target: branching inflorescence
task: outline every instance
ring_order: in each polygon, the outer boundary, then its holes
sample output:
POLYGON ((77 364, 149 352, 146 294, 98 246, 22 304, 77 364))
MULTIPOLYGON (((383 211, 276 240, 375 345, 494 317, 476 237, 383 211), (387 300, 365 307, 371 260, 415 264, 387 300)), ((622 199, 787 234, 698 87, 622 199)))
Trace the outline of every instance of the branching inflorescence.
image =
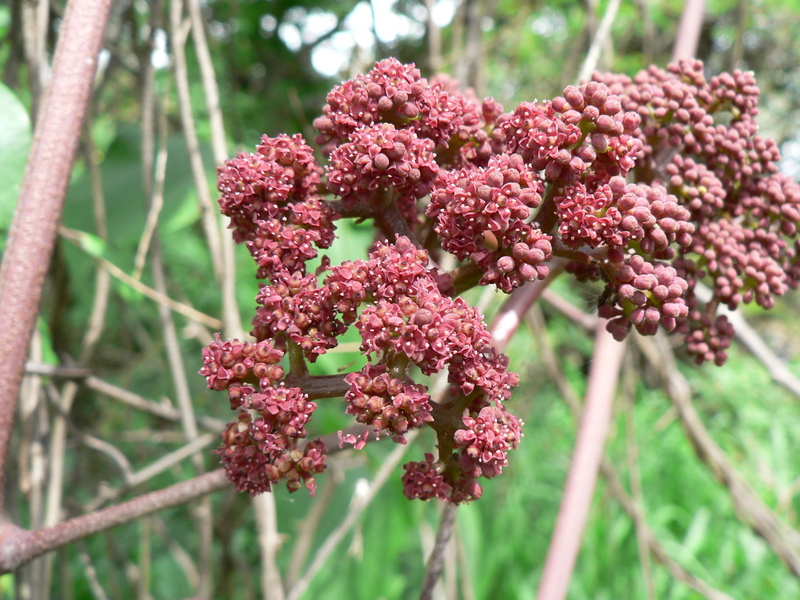
MULTIPOLYGON (((800 186, 777 170, 778 151, 775 143, 756 134, 758 89, 751 74, 739 72, 706 78, 699 61, 684 61, 665 70, 652 67, 634 77, 600 74, 548 102, 524 102, 508 114, 491 98, 480 102, 458 92, 449 80, 426 80, 415 67, 386 58, 366 74, 333 88, 315 125, 327 165, 323 171, 302 136, 264 137, 254 153, 231 158, 219 172, 220 208, 231 220, 234 239, 250 249, 261 281, 252 333, 255 342, 216 339, 203 352, 203 374, 210 388, 227 392, 238 419, 227 428, 218 453, 236 489, 259 494, 284 479, 292 492, 305 484, 313 495, 316 475, 325 469, 325 448, 320 440, 300 445, 317 404, 310 399, 343 396, 345 412, 380 436, 405 444, 407 431, 428 425, 437 433, 438 453, 405 465, 403 479, 406 497, 463 502, 481 497, 480 479, 500 474, 521 437, 521 422, 505 408, 518 378, 495 348, 481 313, 457 295, 472 286, 493 284, 505 292, 549 275, 548 263, 555 255, 569 260, 567 270, 581 280, 600 280, 606 285, 597 308, 617 340, 634 328, 648 336, 660 328, 680 334, 695 361, 722 364, 734 330, 717 309, 754 301, 765 308, 800 279, 797 232, 800 215, 800 186), (373 220, 379 235, 368 257, 335 265, 319 253, 334 243, 336 219, 373 220), (337 345, 339 337, 354 324, 367 365, 339 378, 310 376, 306 366, 337 345), (450 393, 436 402, 415 375, 446 374, 450 393), (448 273, 436 266, 447 252, 461 263, 448 273), (714 291, 711 300, 702 303, 694 289, 703 281, 714 291)), ((339 432, 340 442, 361 449, 369 439, 369 429, 360 434, 339 432)))

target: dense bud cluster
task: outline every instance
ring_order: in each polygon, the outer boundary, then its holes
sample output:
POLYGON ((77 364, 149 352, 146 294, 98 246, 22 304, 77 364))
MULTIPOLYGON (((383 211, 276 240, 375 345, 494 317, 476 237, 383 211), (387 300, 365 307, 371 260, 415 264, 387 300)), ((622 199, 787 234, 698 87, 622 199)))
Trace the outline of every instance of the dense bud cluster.
POLYGON ((507 453, 509 449, 515 449, 521 437, 521 424, 518 418, 508 412, 503 406, 485 406, 476 417, 463 416, 464 429, 457 430, 454 436, 456 445, 460 450, 459 462, 464 472, 474 478, 481 477, 491 478, 502 473, 503 467, 508 466, 507 453))
POLYGON ((329 289, 318 287, 317 275, 311 274, 303 275, 300 270, 290 274, 285 271, 273 276, 273 285, 261 287, 256 299, 258 306, 253 323, 254 327, 253 334, 258 339, 272 338, 280 348, 291 342, 300 347, 311 362, 315 361, 318 355, 337 345, 336 336, 344 332, 344 327, 335 315, 334 309, 331 305, 329 289))
POLYGON ((800 216, 800 186, 778 171, 779 152, 774 142, 757 134, 758 90, 752 74, 739 71, 706 78, 700 61, 683 61, 665 70, 651 67, 634 77, 595 74, 594 78, 608 85, 610 91, 618 95, 625 110, 636 112, 643 119, 636 133, 643 146, 635 168, 637 179, 665 186, 691 214, 686 220, 694 225, 690 243, 682 247, 674 265, 691 286, 703 280, 713 291, 712 301, 704 304, 694 299, 693 315, 679 321, 679 328, 686 336, 687 350, 701 362, 709 359, 722 364, 732 333, 730 324, 715 318, 716 307, 723 304, 734 310, 740 303, 754 301, 767 309, 774 304, 774 297, 797 285, 795 237, 800 216))
POLYGON ((392 437, 396 442, 405 443, 404 435, 409 429, 421 427, 424 423, 432 421, 430 397, 425 386, 392 377, 385 364, 374 366, 368 363, 361 371, 348 374, 344 380, 351 386, 343 398, 349 405, 345 412, 355 416, 357 422, 372 425, 378 437, 383 433, 392 437))
MULTIPOLYGON (((410 499, 417 499, 428 500, 432 499, 449 500, 452 495, 452 486, 444 480, 442 472, 444 464, 435 462, 433 454, 425 453, 425 460, 406 463, 403 467, 405 471, 402 479, 404 495, 410 499)), ((476 494, 472 496, 475 500, 481 494, 476 494)))
POLYGON ((231 482, 235 484, 237 491, 246 491, 252 494, 257 494, 270 491, 272 485, 285 479, 289 492, 298 491, 304 483, 313 498, 316 491, 315 475, 324 472, 326 465, 325 445, 319 440, 312 441, 300 450, 296 445, 296 439, 284 437, 274 432, 264 418, 253 419, 249 413, 241 412, 238 421, 230 424, 222 436, 223 443, 216 452, 219 456, 231 482))
POLYGON ((258 493, 270 490, 272 484, 285 479, 290 490, 298 490, 302 481, 314 496, 315 486, 314 474, 325 470, 324 446, 318 441, 307 444, 304 450, 297 449, 297 441, 306 437, 305 424, 317 406, 298 388, 287 388, 276 383, 285 376, 283 368, 279 364, 285 353, 275 348, 266 340, 254 343, 231 340, 223 342, 217 334, 215 341, 203 350, 203 367, 199 373, 206 377, 208 388, 216 390, 227 390, 232 409, 239 411, 238 421, 230 424, 222 437, 224 442, 217 452, 237 490, 258 493))
POLYGON ((273 139, 265 136, 254 154, 241 153, 219 169, 218 188, 222 195, 219 201, 221 211, 230 218, 234 239, 239 243, 245 243, 259 266, 257 277, 265 279, 283 271, 304 271, 306 262, 317 255, 317 248, 329 248, 334 239, 333 222, 338 216, 329 204, 316 194, 321 181, 322 170, 316 162, 312 150, 299 134, 290 138, 285 134, 273 139))
POLYGON ((479 284, 484 285, 493 283, 505 291, 510 291, 524 282, 545 278, 550 271, 543 263, 552 258, 551 238, 527 223, 533 212, 541 204, 544 187, 531 168, 527 166, 520 155, 501 154, 491 158, 486 168, 470 167, 442 174, 433 193, 426 214, 435 220, 435 230, 440 236, 442 248, 462 260, 471 259, 485 272, 479 284))
MULTIPOLYGON (((235 240, 248 246, 260 285, 251 342, 214 340, 203 352, 203 374, 210 389, 225 391, 239 418, 226 429, 219 455, 237 489, 258 493, 285 479, 291 492, 304 485, 314 491, 314 475, 325 468, 325 453, 320 441, 300 447, 316 405, 308 399, 343 397, 344 412, 379 436, 404 444, 408 431, 428 425, 436 432, 439 453, 404 465, 403 485, 406 497, 464 502, 481 497, 480 479, 500 475, 521 437, 521 423, 505 406, 518 376, 508 371, 508 359, 497 351, 481 314, 458 295, 473 285, 494 285, 506 292, 550 275, 549 263, 555 256, 569 260, 565 270, 581 280, 605 283, 597 308, 617 340, 633 329, 648 336, 661 328, 684 335, 686 349, 699 362, 724 363, 734 330, 717 308, 755 302, 768 309, 779 295, 800 282, 797 233, 800 220, 800 186, 778 172, 776 143, 757 135, 758 89, 751 74, 738 72, 707 78, 697 60, 644 70, 635 77, 599 74, 547 102, 523 102, 508 113, 492 98, 481 100, 445 76, 426 80, 416 67, 386 58, 368 72, 333 88, 316 125, 324 169, 301 136, 264 137, 253 154, 239 154, 219 170, 220 208, 230 218, 235 240), (367 257, 334 264, 322 252, 334 243, 334 222, 339 219, 372 220, 379 234, 367 257), (338 375, 312 376, 306 367, 335 347, 353 325, 366 363, 338 375), (416 376, 446 376, 450 394, 436 400, 416 376), (695 291, 702 282, 712 289, 711 301, 700 301, 695 291), (442 270, 444 252, 460 262, 451 273, 442 270)), ((340 443, 363 449, 370 430, 358 434, 339 432, 340 443)))
POLYGON ((688 308, 683 298, 688 288, 688 283, 678 275, 676 269, 661 263, 650 263, 636 253, 626 259, 624 263, 616 272, 615 278, 619 285, 609 284, 609 288, 614 289, 617 297, 616 305, 602 304, 599 310, 600 316, 611 319, 607 326, 616 339, 624 339, 632 324, 642 335, 654 335, 660 324, 667 332, 676 329, 678 319, 685 318, 688 314, 688 308))
MULTIPOLYGON (((368 261, 353 261, 332 269, 331 284, 343 279, 347 273, 350 288, 371 297, 372 302, 361 311, 356 323, 362 339, 361 350, 367 355, 378 354, 389 367, 415 365, 427 376, 448 368, 448 380, 468 395, 477 392, 494 401, 502 401, 509 395, 509 387, 516 385, 518 378, 506 370, 507 359, 493 351, 492 339, 479 312, 460 298, 452 298, 440 289, 440 285, 449 285, 430 270, 427 251, 416 249, 407 238, 399 237, 394 245, 378 244, 368 261)), ((346 306, 354 304, 341 299, 346 306)), ((337 291, 345 288, 337 285, 337 291)))
POLYGON ((206 378, 208 389, 220 391, 227 390, 233 409, 243 405, 243 397, 256 392, 251 382, 258 382, 261 390, 268 389, 284 376, 284 370, 279 364, 285 354, 282 350, 274 348, 269 340, 262 340, 255 343, 230 340, 223 342, 217 333, 213 342, 202 350, 203 367, 199 373, 206 378))
POLYGON ((341 197, 346 208, 350 208, 359 203, 369 206, 375 202, 377 194, 390 189, 397 195, 395 199, 402 213, 416 219, 416 201, 428 194, 439 169, 433 154, 434 144, 431 140, 418 138, 413 130, 399 130, 389 123, 380 123, 375 125, 358 129, 350 136, 349 141, 338 146, 331 152, 328 170, 328 184, 332 192, 341 197))
POLYGON ((405 65, 392 58, 376 63, 375 68, 365 75, 361 75, 334 88, 327 96, 327 103, 323 108, 323 115, 314 121, 314 125, 320 132, 316 142, 324 144, 323 149, 327 154, 338 142, 346 141, 360 126, 370 126, 378 122, 391 123, 399 127, 405 126, 416 133, 418 137, 432 140, 436 145, 447 147, 453 137, 465 140, 476 130, 482 119, 481 109, 461 95, 448 92, 441 81, 430 84, 413 64, 405 65))
POLYGON ((665 259, 674 258, 673 244, 684 248, 691 243, 694 226, 688 221, 690 213, 659 185, 649 186, 634 184, 625 184, 623 177, 613 176, 605 183, 588 188, 580 183, 564 186, 564 195, 555 197, 556 208, 560 219, 559 233, 563 242, 568 246, 577 248, 584 244, 594 248, 604 245, 612 251, 609 255, 611 262, 615 262, 616 250, 637 243, 640 254, 665 259))

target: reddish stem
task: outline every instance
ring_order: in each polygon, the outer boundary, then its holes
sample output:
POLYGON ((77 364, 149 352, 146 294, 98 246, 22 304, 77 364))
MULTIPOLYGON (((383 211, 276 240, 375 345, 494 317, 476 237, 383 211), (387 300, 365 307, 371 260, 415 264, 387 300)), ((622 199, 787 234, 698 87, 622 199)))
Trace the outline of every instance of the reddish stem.
POLYGON ((490 327, 493 336, 495 348, 503 352, 516 331, 522 322, 524 315, 527 311, 556 277, 564 270, 567 260, 559 258, 555 258, 547 264, 550 269, 550 274, 546 279, 532 281, 513 291, 496 315, 490 327))
POLYGON ((584 409, 581 419, 574 451, 551 543, 549 547, 537 596, 537 600, 564 600, 567 591, 587 520, 610 422, 616 385, 624 351, 624 345, 615 341, 605 327, 605 320, 599 320, 597 324, 593 360, 589 378, 584 409))
POLYGON ((98 55, 102 47, 104 29, 109 17, 112 0, 71 0, 67 5, 54 57, 51 81, 42 102, 16 212, 10 230, 7 247, 0 270, 0 361, 3 367, 0 377, 0 513, 5 505, 5 466, 10 434, 30 339, 35 325, 45 277, 56 238, 85 112, 91 95, 98 55))
POLYGON ((681 19, 678 32, 672 54, 672 60, 677 61, 683 59, 690 59, 695 57, 698 45, 703 19, 705 0, 685 0, 684 8, 681 19))
POLYGON ((9 523, 0 525, 0 573, 7 573, 16 569, 37 557, 75 541, 169 507, 177 506, 204 495, 224 488, 230 485, 223 468, 136 498, 118 505, 65 521, 54 526, 31 531, 27 531, 9 523))
POLYGON ((311 400, 323 398, 329 398, 342 397, 348 390, 350 386, 344 380, 345 375, 303 376, 297 377, 290 373, 282 382, 289 387, 299 387, 306 393, 311 400))

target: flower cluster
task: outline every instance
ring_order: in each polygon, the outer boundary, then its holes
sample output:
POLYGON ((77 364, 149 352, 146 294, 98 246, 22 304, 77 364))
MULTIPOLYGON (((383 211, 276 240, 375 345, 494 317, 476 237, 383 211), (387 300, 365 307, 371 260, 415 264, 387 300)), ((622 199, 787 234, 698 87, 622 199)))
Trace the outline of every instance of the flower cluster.
POLYGON ((691 243, 694 226, 689 220, 689 212, 659 185, 649 186, 634 184, 625 184, 623 177, 615 176, 591 189, 580 183, 565 186, 563 196, 556 196, 555 201, 560 220, 559 231, 562 241, 568 246, 576 248, 584 244, 596 248, 602 244, 611 249, 612 263, 617 250, 631 245, 636 241, 640 253, 662 259, 672 259, 675 254, 673 244, 684 247, 691 243))
POLYGON ((328 184, 332 192, 341 197, 346 208, 352 208, 359 203, 367 207, 380 203, 381 196, 390 195, 385 201, 396 202, 401 212, 412 219, 416 217, 416 201, 428 194, 439 169, 433 155, 434 143, 430 139, 418 138, 412 129, 396 129, 391 123, 380 123, 358 129, 351 134, 349 141, 338 146, 331 152, 328 170, 328 184))
POLYGON ((395 244, 378 243, 368 260, 350 261, 331 268, 331 273, 325 281, 325 288, 331 290, 332 303, 342 315, 344 322, 354 322, 362 337, 361 349, 366 355, 376 354, 390 367, 414 365, 427 375, 436 373, 447 367, 449 380, 467 394, 477 391, 494 400, 503 400, 508 394, 508 387, 516 385, 517 377, 506 371, 507 359, 493 351, 492 338, 479 312, 460 298, 451 298, 452 281, 431 267, 428 253, 415 247, 407 237, 399 236, 395 244), (357 318, 356 309, 366 302, 357 318))
POLYGON ((220 391, 227 390, 232 408, 243 406, 243 398, 256 392, 252 384, 257 382, 261 390, 268 389, 284 376, 284 371, 280 364, 284 354, 282 350, 275 348, 268 339, 255 343, 232 340, 222 341, 219 334, 215 334, 215 340, 202 350, 203 367, 198 373, 205 377, 209 389, 220 391))
POLYGON ((441 460, 435 462, 432 454, 425 454, 425 461, 413 461, 405 464, 403 480, 404 495, 410 499, 430 500, 436 498, 458 503, 480 499, 483 489, 477 478, 492 478, 502 473, 503 468, 508 465, 507 455, 509 450, 516 449, 522 436, 520 420, 508 412, 501 403, 491 406, 483 406, 478 413, 471 409, 468 415, 461 418, 463 426, 453 433, 453 452, 449 462, 441 460))
POLYGON ((296 438, 288 439, 271 432, 271 428, 263 418, 253 419, 249 413, 241 412, 237 422, 230 424, 222 436, 223 442, 217 452, 230 480, 239 492, 246 491, 254 495, 270 491, 273 485, 283 480, 287 481, 287 489, 291 492, 298 491, 304 483, 312 497, 316 494, 316 484, 315 475, 324 472, 326 465, 325 447, 321 440, 315 440, 309 443, 302 449, 296 448, 296 438))
POLYGON ((396 442, 405 443, 404 435, 409 429, 421 427, 425 423, 432 421, 430 397, 425 386, 411 383, 409 379, 399 379, 391 376, 385 363, 375 366, 367 364, 361 371, 350 373, 344 379, 351 386, 343 397, 349 405, 346 410, 347 414, 354 415, 357 422, 372 425, 378 437, 382 432, 392 437, 396 442))
POLYGON ((730 324, 715 317, 716 306, 723 304, 734 310, 739 303, 754 301, 767 308, 774 304, 774 297, 797 285, 797 273, 793 268, 798 256, 794 242, 800 217, 800 185, 778 171, 779 153, 775 142, 757 134, 758 90, 752 73, 737 71, 706 78, 700 61, 682 61, 663 69, 651 67, 631 79, 625 76, 596 74, 592 76, 620 98, 623 109, 638 114, 642 122, 634 133, 642 145, 634 171, 638 180, 664 185, 690 213, 686 220, 694 226, 690 243, 683 245, 673 263, 680 276, 690 283, 685 297, 693 296, 692 287, 703 280, 713 289, 712 299, 704 304, 693 298, 693 315, 678 319, 678 329, 685 334, 687 349, 700 362, 709 359, 721 364, 732 333, 730 324))
POLYGON ((249 154, 240 153, 236 158, 228 160, 219 170, 218 188, 222 195, 219 201, 221 211, 230 218, 235 241, 246 245, 259 267, 257 277, 266 279, 284 271, 292 272, 305 269, 305 263, 317 255, 317 248, 329 248, 334 239, 333 222, 338 216, 328 203, 316 194, 321 182, 322 170, 316 162, 312 150, 299 134, 292 137, 281 135, 276 138, 263 137, 255 153, 249 154))
POLYGON ((239 491, 248 491, 255 494, 270 490, 272 484, 285 479, 290 491, 296 491, 303 482, 313 496, 315 492, 315 474, 325 470, 324 445, 319 441, 311 442, 302 450, 298 449, 297 441, 306 437, 305 425, 316 407, 299 388, 288 388, 276 384, 285 374, 280 364, 285 352, 276 348, 267 340, 254 343, 231 340, 223 342, 218 335, 211 344, 203 350, 203 367, 199 373, 206 377, 207 385, 210 389, 228 392, 231 408, 239 411, 238 421, 230 424, 222 437, 223 443, 217 451, 230 479, 239 491), (260 415, 254 420, 253 414, 260 415))
POLYGON ((676 269, 663 263, 650 263, 635 253, 615 272, 615 283, 608 284, 611 289, 615 288, 616 304, 602 304, 599 311, 600 316, 611 319, 606 327, 619 340, 624 339, 632 324, 642 335, 654 335, 659 325, 668 331, 674 331, 679 320, 688 316, 688 308, 683 297, 689 287, 687 281, 678 275, 676 269))
MULTIPOLYGON (((436 499, 447 501, 452 497, 453 486, 446 482, 442 473, 444 466, 442 462, 437 464, 432 453, 425 453, 425 461, 417 461, 406 463, 403 467, 405 471, 402 479, 404 495, 409 499, 420 499, 425 500, 436 499)), ((480 492, 471 496, 475 499, 480 496, 480 492)))
POLYGON ((315 361, 318 356, 337 345, 336 337, 344 332, 344 325, 337 318, 330 300, 330 292, 328 288, 318 286, 317 276, 313 274, 304 275, 298 270, 290 275, 287 271, 273 276, 273 285, 263 285, 255 299, 258 305, 253 322, 254 328, 253 333, 257 339, 272 339, 280 347, 284 347, 291 342, 300 347, 311 362, 315 361))
POLYGON ((460 450, 459 463, 464 473, 475 478, 479 477, 492 478, 502 473, 503 467, 507 466, 507 451, 516 448, 521 437, 521 423, 518 418, 508 412, 503 405, 483 407, 477 417, 463 416, 464 429, 457 430, 454 435, 456 445, 460 450))
POLYGON ((372 70, 334 88, 327 96, 327 103, 323 108, 323 115, 313 122, 320 134, 317 139, 327 154, 338 143, 345 142, 360 127, 384 122, 413 130, 418 137, 430 139, 439 146, 447 147, 453 137, 465 139, 478 128, 482 118, 481 108, 461 95, 448 92, 443 82, 429 83, 413 64, 404 65, 392 57, 376 63, 372 70))
MULTIPOLYGON (((254 153, 231 158, 219 171, 220 209, 230 218, 234 239, 249 248, 260 280, 251 342, 214 340, 203 352, 202 374, 212 390, 225 391, 239 418, 226 429, 219 455, 237 489, 260 493, 282 479, 293 492, 304 484, 314 493, 314 476, 325 468, 325 450, 319 441, 300 447, 319 398, 343 397, 343 411, 381 437, 404 443, 409 430, 429 426, 436 432, 439 453, 404 465, 403 485, 406 497, 463 502, 481 497, 481 479, 499 476, 522 437, 520 421, 505 405, 518 379, 496 347, 480 312, 458 294, 474 285, 494 285, 505 292, 550 276, 553 257, 566 259, 566 271, 582 281, 601 281, 606 285, 597 310, 617 340, 634 328, 647 336, 661 329, 684 335, 686 349, 698 361, 724 362, 734 331, 717 307, 755 302, 768 309, 779 295, 800 284, 800 185, 778 172, 776 143, 757 134, 758 90, 751 74, 738 72, 707 78, 697 60, 644 70, 633 78, 599 73, 551 100, 522 103, 509 112, 491 98, 481 100, 445 76, 426 80, 415 66, 386 58, 368 72, 333 88, 316 125, 324 169, 301 136, 264 137, 254 153), (334 221, 341 218, 372 221, 379 233, 367 257, 334 264, 323 252, 334 244, 334 221), (334 347, 353 325, 366 363, 347 373, 314 377, 307 368, 334 347), (442 373, 450 392, 436 400, 418 377, 442 373), (450 273, 441 269, 447 252, 459 262, 450 273), (698 299, 701 282, 712 289, 711 301, 698 299)), ((371 435, 369 430, 359 434, 339 432, 340 442, 362 449, 371 435)))
POLYGON ((435 230, 440 236, 442 248, 453 254, 461 260, 471 259, 484 272, 479 284, 484 285, 493 283, 507 292, 527 281, 545 278, 550 272, 544 263, 552 258, 551 237, 529 224, 529 219, 542 202, 543 184, 519 154, 501 154, 491 158, 486 168, 471 167, 444 173, 438 180, 425 214, 435 220, 435 230))
POLYGON ((617 175, 625 176, 634 166, 636 156, 643 146, 633 134, 641 120, 636 113, 623 111, 619 98, 611 94, 603 83, 590 82, 579 87, 570 86, 565 89, 563 97, 555 97, 551 103, 521 103, 507 119, 501 119, 500 126, 506 137, 509 150, 519 153, 538 171, 542 171, 546 180, 567 184, 590 174, 603 179, 617 175))

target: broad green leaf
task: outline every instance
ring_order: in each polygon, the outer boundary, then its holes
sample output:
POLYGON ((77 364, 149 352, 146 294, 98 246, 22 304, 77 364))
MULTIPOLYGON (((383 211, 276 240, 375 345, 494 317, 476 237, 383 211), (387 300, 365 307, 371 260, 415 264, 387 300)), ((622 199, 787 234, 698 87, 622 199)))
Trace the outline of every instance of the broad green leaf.
POLYGON ((26 109, 9 88, 0 83, 0 128, 0 192, 0 246, 5 247, 5 238, 9 228, 18 197, 32 138, 30 120, 26 109))

